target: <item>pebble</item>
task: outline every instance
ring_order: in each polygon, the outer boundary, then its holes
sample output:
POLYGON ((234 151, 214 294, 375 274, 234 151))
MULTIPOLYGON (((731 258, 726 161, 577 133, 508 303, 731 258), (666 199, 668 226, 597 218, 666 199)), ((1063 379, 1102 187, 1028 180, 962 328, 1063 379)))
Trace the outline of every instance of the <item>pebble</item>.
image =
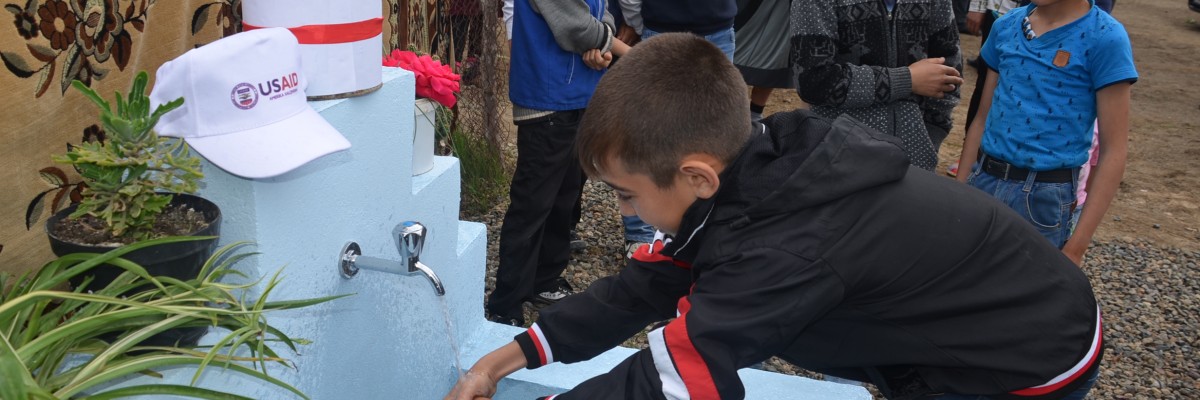
MULTIPOLYGON (((1084 268, 1104 312, 1106 352, 1100 380, 1088 397, 1092 399, 1138 399, 1145 398, 1200 399, 1200 365, 1194 349, 1200 346, 1200 324, 1195 322, 1200 313, 1200 251, 1161 246, 1147 240, 1126 237, 1108 242, 1093 242, 1085 256, 1084 268)), ((584 289, 597 279, 617 273, 624 265, 623 233, 614 194, 607 186, 589 181, 585 186, 582 218, 576 229, 588 246, 582 251, 575 252, 564 275, 576 290, 584 289)), ((500 226, 507 203, 498 205, 485 215, 464 216, 465 220, 479 221, 488 225, 489 237, 486 290, 494 288, 500 226)), ((819 379, 821 375, 802 369, 773 357, 764 364, 764 369, 819 379)), ((622 343, 626 347, 647 348, 644 332, 622 343)), ((527 304, 526 319, 529 324, 536 319, 537 309, 527 304)), ((867 385, 875 397, 880 398, 878 391, 867 385)), ((1113 215, 1113 221, 1120 221, 1120 216, 1113 215)))

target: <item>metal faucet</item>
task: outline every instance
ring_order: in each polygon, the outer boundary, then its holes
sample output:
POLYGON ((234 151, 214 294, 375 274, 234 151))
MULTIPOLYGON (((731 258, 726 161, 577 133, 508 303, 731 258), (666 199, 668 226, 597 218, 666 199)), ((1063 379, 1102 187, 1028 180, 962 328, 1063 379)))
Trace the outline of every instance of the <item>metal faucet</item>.
POLYGON ((363 256, 360 247, 355 241, 348 242, 343 248, 339 258, 338 268, 343 278, 349 279, 355 276, 361 269, 365 269, 402 275, 413 275, 419 273, 423 274, 431 283, 438 296, 444 296, 445 290, 439 278, 429 267, 420 262, 420 257, 428 230, 420 223, 413 221, 405 221, 394 228, 392 234, 401 258, 399 262, 375 257, 363 256))

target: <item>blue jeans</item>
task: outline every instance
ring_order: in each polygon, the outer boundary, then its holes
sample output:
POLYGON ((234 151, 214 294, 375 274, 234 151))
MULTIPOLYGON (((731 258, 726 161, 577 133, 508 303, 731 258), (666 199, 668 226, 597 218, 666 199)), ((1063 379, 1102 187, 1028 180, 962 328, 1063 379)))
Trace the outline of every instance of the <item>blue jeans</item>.
POLYGON ((635 215, 633 216, 622 216, 622 221, 625 231, 624 236, 626 241, 644 243, 650 243, 653 241, 656 229, 643 221, 635 215))
POLYGON ((1039 232, 1056 246, 1062 248, 1071 235, 1076 217, 1075 197, 1078 170, 1075 171, 1076 180, 1066 183, 1050 183, 1036 182, 1036 172, 1031 172, 1024 181, 1002 179, 981 171, 980 164, 976 163, 968 180, 968 184, 989 194, 1015 211, 1034 226, 1039 232))
MULTIPOLYGON (((1087 395, 1097 382, 1099 373, 1099 368, 1083 385, 1082 384, 1079 388, 1063 397, 1062 400, 1081 400, 1086 399, 1087 395)), ((973 395, 947 394, 934 397, 931 399, 940 400, 986 400, 990 398, 986 396, 973 395)))
MULTIPOLYGON (((732 61, 734 56, 735 48, 734 29, 732 27, 703 36, 704 38, 715 45, 732 61)), ((645 40, 660 33, 647 28, 643 28, 642 35, 642 39, 645 40)))

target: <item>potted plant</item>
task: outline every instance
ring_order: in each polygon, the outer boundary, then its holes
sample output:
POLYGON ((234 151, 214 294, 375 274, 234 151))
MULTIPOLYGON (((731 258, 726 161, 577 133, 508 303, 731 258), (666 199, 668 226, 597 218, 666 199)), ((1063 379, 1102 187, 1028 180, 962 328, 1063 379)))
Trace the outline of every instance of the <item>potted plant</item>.
POLYGON ((230 267, 250 254, 233 251, 246 243, 236 243, 222 248, 206 260, 198 274, 183 280, 152 276, 145 268, 122 257, 152 248, 208 240, 195 237, 172 237, 135 243, 101 254, 70 254, 14 281, 0 274, 0 343, 0 399, 116 398, 137 395, 170 395, 212 399, 242 399, 246 397, 186 385, 155 383, 113 388, 112 384, 137 373, 158 376, 154 369, 178 366, 196 366, 193 385, 206 367, 212 365, 243 374, 308 398, 296 388, 266 374, 267 363, 274 362, 294 368, 266 344, 282 343, 293 350, 308 341, 290 337, 268 323, 265 315, 270 311, 300 308, 332 300, 343 296, 275 302, 266 299, 279 282, 279 272, 272 276, 258 300, 244 300, 244 293, 258 282, 241 285, 216 282, 222 276, 238 273, 230 267), (142 340, 174 327, 219 326, 229 332, 206 350, 175 346, 146 346, 142 340), (70 278, 87 275, 94 269, 106 264, 120 268, 122 273, 106 286, 94 286, 89 292, 55 290, 70 278), (117 335, 111 343, 103 337, 117 335))
MULTIPOLYGON (((205 240, 174 242, 160 246, 140 247, 124 257, 146 268, 150 275, 172 277, 180 280, 196 276, 203 263, 211 253, 219 232, 220 210, 213 202, 189 194, 196 192, 201 175, 199 158, 191 155, 182 139, 172 142, 155 134, 153 127, 164 114, 181 106, 183 98, 150 109, 150 101, 145 92, 149 76, 143 71, 136 76, 126 98, 117 92, 115 109, 92 89, 77 80, 72 85, 100 108, 100 121, 107 140, 87 142, 69 147, 67 154, 54 157, 54 161, 72 165, 80 175, 84 184, 80 202, 54 214, 45 223, 53 253, 60 256, 76 253, 103 253, 134 241, 167 236, 206 236, 205 240)), ((124 270, 111 266, 102 266, 89 271, 92 287, 105 287, 124 270)), ((160 338, 166 344, 180 339, 192 343, 203 334, 203 328, 171 332, 160 338)), ((71 280, 76 287, 84 285, 83 275, 71 280)))
POLYGON ((457 103, 456 93, 460 92, 460 75, 453 73, 451 68, 428 55, 418 55, 412 51, 393 50, 383 61, 383 66, 401 68, 413 72, 415 77, 415 94, 417 98, 414 107, 415 120, 413 146, 413 175, 417 175, 430 171, 433 166, 435 128, 438 106, 453 108, 457 103))

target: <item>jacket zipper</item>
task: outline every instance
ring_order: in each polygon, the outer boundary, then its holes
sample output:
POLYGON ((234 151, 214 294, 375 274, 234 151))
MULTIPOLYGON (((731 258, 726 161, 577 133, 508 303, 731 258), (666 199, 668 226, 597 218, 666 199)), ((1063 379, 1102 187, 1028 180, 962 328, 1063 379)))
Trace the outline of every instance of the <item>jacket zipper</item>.
MULTIPOLYGON (((890 67, 898 67, 898 56, 896 46, 896 34, 895 25, 893 19, 893 13, 896 8, 900 6, 900 0, 896 1, 891 10, 888 9, 885 0, 880 0, 880 4, 886 13, 887 17, 885 23, 885 30, 890 33, 888 40, 888 54, 890 61, 890 67)), ((898 137, 898 133, 896 127, 896 112, 895 107, 888 107, 890 111, 890 116, 891 134, 898 137)))

